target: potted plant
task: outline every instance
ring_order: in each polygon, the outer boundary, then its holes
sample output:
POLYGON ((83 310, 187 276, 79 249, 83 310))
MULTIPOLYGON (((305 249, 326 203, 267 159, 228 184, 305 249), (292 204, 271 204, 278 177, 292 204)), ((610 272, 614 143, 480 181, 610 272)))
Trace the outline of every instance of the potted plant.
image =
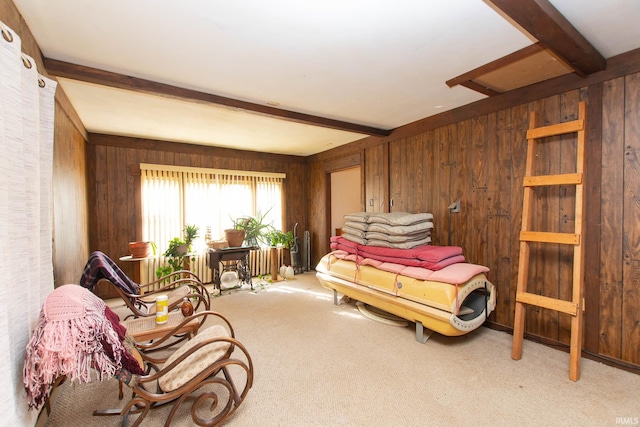
POLYGON ((133 242, 129 242, 128 244, 130 252, 133 258, 145 258, 150 256, 152 253, 156 256, 157 248, 154 242, 150 241, 137 241, 133 242))
POLYGON ((285 232, 287 233, 275 229, 270 230, 266 236, 269 242, 270 246, 275 247, 281 247, 289 250, 294 243, 294 237, 291 231, 285 232))
MULTIPOLYGON (((266 216, 270 210, 269 210, 263 214, 259 214, 256 216, 245 216, 233 220, 233 229, 236 230, 244 231, 244 240, 247 246, 256 246, 261 243, 265 244, 269 244, 267 237, 268 234, 272 229, 271 225, 264 223, 266 216)), ((230 242, 229 243, 230 246, 240 246, 240 244, 234 245, 230 242)), ((225 235, 227 236, 227 240, 229 241, 229 237, 225 231, 225 235)))
POLYGON ((173 272, 183 269, 185 256, 187 255, 188 249, 185 241, 177 237, 176 237, 169 241, 169 245, 167 249, 163 254, 163 256, 167 257, 168 266, 161 266, 156 269, 156 276, 159 278, 167 275, 173 272))
POLYGON ((240 229, 236 229, 234 223, 234 228, 224 230, 225 235, 225 239, 226 239, 230 247, 237 247, 241 246, 245 238, 245 230, 240 229))
POLYGON ((184 229, 184 237, 185 235, 184 241, 188 248, 188 252, 192 250, 192 244, 195 239, 199 236, 199 227, 195 225, 186 225, 184 229))

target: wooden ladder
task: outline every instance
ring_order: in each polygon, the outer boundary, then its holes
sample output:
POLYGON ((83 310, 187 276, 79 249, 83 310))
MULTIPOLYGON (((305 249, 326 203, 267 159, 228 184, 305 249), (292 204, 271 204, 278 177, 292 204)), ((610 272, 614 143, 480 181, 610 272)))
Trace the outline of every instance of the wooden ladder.
POLYGON ((525 321, 526 304, 565 313, 571 316, 570 358, 569 379, 577 381, 580 375, 580 362, 582 345, 583 305, 584 239, 585 222, 583 217, 585 209, 584 191, 585 135, 586 107, 585 102, 579 102, 578 120, 537 128, 538 116, 536 112, 531 112, 529 127, 527 134, 528 146, 525 177, 523 182, 524 192, 518 276, 517 281, 512 358, 516 360, 521 359, 522 355, 525 321), (530 246, 532 242, 570 245, 574 246, 573 259, 572 301, 558 299, 527 292, 527 282, 529 270, 530 246), (575 185, 575 233, 544 232, 531 230, 534 186, 575 185), (577 133, 577 152, 576 173, 534 176, 536 153, 536 140, 571 133, 577 133))

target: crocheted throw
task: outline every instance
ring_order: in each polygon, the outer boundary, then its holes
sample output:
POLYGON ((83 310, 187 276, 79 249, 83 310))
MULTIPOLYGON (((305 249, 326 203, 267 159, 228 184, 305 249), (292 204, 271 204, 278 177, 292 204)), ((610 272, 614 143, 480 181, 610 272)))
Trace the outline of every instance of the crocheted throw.
POLYGON ((119 322, 118 316, 99 298, 83 287, 76 285, 65 285, 57 288, 48 295, 39 316, 38 324, 27 346, 23 375, 23 379, 28 398, 30 409, 39 408, 49 396, 53 382, 60 376, 65 375, 72 381, 76 379, 81 383, 91 382, 91 371, 95 372, 99 381, 121 374, 123 370, 139 375, 144 374, 139 365, 123 345, 126 330, 119 322))
POLYGON ((94 286, 100 279, 105 278, 111 281, 114 285, 119 287, 129 294, 139 294, 139 285, 133 281, 122 271, 118 265, 105 254, 99 251, 95 251, 90 256, 86 264, 82 275, 79 284, 83 287, 93 291, 94 286))

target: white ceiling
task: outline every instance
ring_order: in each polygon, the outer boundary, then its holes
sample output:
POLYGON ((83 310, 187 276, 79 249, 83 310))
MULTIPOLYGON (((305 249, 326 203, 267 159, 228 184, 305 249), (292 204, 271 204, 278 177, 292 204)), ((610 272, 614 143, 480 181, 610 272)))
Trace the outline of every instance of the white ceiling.
MULTIPOLYGON (((239 1, 217 0, 119 0, 97 1, 75 0, 13 0, 30 28, 45 57, 189 89, 297 112, 389 130, 481 99, 485 96, 461 86, 449 88, 445 81, 532 44, 531 40, 481 0, 247 0, 239 1)), ((89 132, 103 133, 294 155, 310 155, 363 138, 365 135, 294 123, 227 107, 202 105, 60 78, 60 83, 89 132)), ((550 0, 553 4, 605 58, 640 47, 640 0, 550 0)))

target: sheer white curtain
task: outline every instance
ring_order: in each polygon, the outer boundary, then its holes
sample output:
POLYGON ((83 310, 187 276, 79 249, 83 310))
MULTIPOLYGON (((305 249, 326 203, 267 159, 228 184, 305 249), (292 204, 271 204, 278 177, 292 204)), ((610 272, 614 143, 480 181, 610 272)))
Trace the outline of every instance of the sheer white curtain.
POLYGON ((2 180, 0 187, 0 289, 0 351, 2 358, 0 365, 0 411, 3 425, 34 425, 37 415, 37 411, 29 411, 22 378, 26 344, 30 338, 44 300, 53 287, 52 244, 52 185, 54 102, 56 82, 39 75, 32 59, 21 53, 21 41, 17 34, 0 22, 0 173, 2 180))

